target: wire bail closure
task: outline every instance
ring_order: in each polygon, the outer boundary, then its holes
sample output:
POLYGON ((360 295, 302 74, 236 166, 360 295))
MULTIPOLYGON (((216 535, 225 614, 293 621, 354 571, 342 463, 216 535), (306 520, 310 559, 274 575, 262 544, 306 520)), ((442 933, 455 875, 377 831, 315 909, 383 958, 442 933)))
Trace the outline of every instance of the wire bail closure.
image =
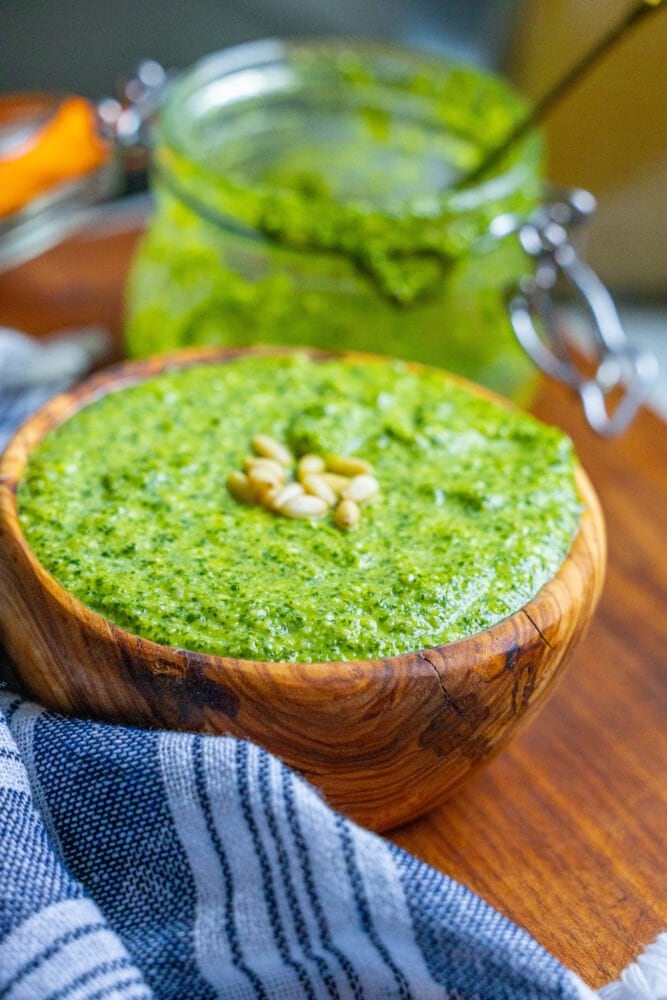
POLYGON ((611 295, 599 277, 578 255, 570 238, 570 230, 592 215, 596 207, 594 196, 582 189, 551 190, 544 204, 526 221, 509 214, 499 216, 491 223, 490 233, 499 238, 516 232, 524 251, 536 261, 533 273, 524 277, 509 298, 510 319, 517 339, 536 365, 550 377, 567 385, 579 395, 589 425, 601 436, 612 437, 625 431, 652 390, 658 375, 658 361, 651 351, 635 348, 628 341, 611 295), (551 292, 562 277, 577 291, 590 317, 587 341, 577 349, 565 332, 551 292), (622 396, 611 411, 608 403, 612 390, 621 390, 622 396), (581 352, 595 366, 592 375, 583 368, 581 352))
POLYGON ((133 75, 120 83, 118 97, 103 98, 97 104, 97 114, 103 134, 121 148, 127 150, 139 148, 149 149, 151 145, 150 134, 150 126, 163 101, 168 74, 161 64, 154 60, 143 60, 137 67, 133 75))

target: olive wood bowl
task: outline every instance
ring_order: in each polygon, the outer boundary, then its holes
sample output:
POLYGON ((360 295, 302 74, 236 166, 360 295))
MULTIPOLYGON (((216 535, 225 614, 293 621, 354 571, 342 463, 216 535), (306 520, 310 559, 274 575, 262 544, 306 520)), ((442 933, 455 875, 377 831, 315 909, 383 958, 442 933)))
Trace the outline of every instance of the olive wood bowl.
MULTIPOLYGON (((449 644, 384 659, 317 663, 256 662, 167 647, 126 632, 79 602, 42 567, 24 539, 17 517, 16 490, 30 451, 48 431, 103 394, 169 369, 234 358, 248 350, 200 349, 114 366, 52 400, 22 426, 0 459, 0 634, 20 684, 28 694, 53 710, 145 727, 234 734, 265 746, 321 789, 329 803, 371 829, 387 830, 425 813, 482 764, 505 747, 546 700, 567 657, 591 617, 601 592, 605 563, 605 531, 599 503, 584 470, 577 468, 577 481, 584 508, 577 534, 559 571, 525 606, 490 629, 449 644)), ((466 382, 470 390, 510 404, 466 382)), ((356 354, 372 364, 383 359, 356 354)), ((267 353, 284 353, 287 349, 259 349, 267 353)), ((315 358, 332 356, 322 352, 308 351, 315 358)))

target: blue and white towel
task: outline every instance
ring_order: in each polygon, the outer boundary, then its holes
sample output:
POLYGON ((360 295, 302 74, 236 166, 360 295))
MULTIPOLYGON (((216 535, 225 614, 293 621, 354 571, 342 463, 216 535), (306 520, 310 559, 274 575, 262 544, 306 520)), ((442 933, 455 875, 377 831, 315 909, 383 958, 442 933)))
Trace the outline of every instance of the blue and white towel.
POLYGON ((112 341, 109 332, 99 327, 89 327, 60 332, 37 341, 14 329, 0 327, 0 454, 14 429, 36 409, 58 392, 65 391, 73 381, 88 372, 92 366, 106 356, 111 349, 112 341))
POLYGON ((0 689, 0 997, 9 1000, 286 1000, 343 998, 357 1000, 581 1000, 598 996, 611 1000, 657 1000, 667 998, 667 934, 614 984, 595 994, 528 935, 460 885, 329 809, 317 792, 266 751, 235 738, 148 731, 61 717, 0 689))
MULTIPOLYGON (((596 995, 531 938, 467 889, 331 810, 315 790, 263 749, 231 737, 148 731, 57 716, 6 691, 0 693, 0 996, 9 1000, 210 1000, 298 1000, 304 998, 499 1000, 582 1000, 596 995)), ((612 1000, 666 997, 649 986, 657 964, 648 955, 649 970, 634 968, 635 988, 609 987, 599 995, 612 1000)))

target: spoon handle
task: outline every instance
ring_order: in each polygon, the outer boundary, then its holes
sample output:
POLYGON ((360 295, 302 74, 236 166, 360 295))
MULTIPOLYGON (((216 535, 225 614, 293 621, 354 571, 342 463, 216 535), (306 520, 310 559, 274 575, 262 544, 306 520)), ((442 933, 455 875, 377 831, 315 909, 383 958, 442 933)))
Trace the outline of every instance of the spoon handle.
POLYGON ((482 161, 467 175, 459 181, 459 186, 465 186, 476 182, 488 172, 514 144, 543 120, 550 111, 621 38, 648 15, 656 11, 663 6, 664 0, 637 0, 636 4, 571 67, 533 106, 527 113, 510 131, 497 146, 492 147, 483 157, 482 161))

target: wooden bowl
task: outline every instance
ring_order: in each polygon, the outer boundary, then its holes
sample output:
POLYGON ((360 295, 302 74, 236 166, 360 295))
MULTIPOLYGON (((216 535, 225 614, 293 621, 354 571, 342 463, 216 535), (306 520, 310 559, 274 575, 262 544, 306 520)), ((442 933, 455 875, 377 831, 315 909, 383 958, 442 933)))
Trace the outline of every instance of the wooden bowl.
POLYGON ((234 358, 249 351, 212 348, 122 364, 101 373, 48 403, 19 430, 0 460, 0 636, 27 693, 52 709, 140 726, 234 734, 266 746, 321 789, 330 803, 369 828, 387 830, 426 812, 485 761, 501 750, 545 701, 569 653, 591 617, 600 594, 606 561, 603 516, 592 487, 581 467, 577 471, 577 483, 584 505, 579 531, 559 571, 524 608, 485 631, 453 643, 385 659, 321 663, 258 662, 201 654, 157 644, 126 632, 79 602, 40 565, 24 538, 17 518, 16 489, 30 451, 48 431, 105 393, 169 369, 234 358))

